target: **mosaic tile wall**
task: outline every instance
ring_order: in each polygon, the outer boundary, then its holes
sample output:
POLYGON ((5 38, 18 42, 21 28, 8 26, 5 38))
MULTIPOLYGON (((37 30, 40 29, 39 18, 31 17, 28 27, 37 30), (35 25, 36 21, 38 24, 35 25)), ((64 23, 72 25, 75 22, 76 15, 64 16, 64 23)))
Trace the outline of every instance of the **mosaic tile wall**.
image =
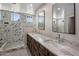
POLYGON ((15 23, 11 21, 11 12, 9 11, 5 11, 1 10, 1 12, 0 10, 1 14, 0 27, 0 43, 1 41, 0 45, 1 44, 7 41, 10 42, 14 42, 23 41, 25 38, 25 34, 24 30, 26 25, 26 15, 22 13, 20 13, 20 19, 15 23))

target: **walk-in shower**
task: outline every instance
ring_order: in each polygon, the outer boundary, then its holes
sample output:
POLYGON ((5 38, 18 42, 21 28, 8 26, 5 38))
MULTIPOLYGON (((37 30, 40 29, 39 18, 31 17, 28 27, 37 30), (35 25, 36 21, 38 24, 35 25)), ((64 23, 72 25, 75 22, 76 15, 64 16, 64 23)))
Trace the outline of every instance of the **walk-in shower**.
MULTIPOLYGON (((24 45, 25 34, 24 30, 24 26, 21 24, 24 24, 23 21, 25 22, 24 19, 25 21, 23 13, 19 13, 5 10, 0 10, 0 51, 9 50, 7 49, 12 49, 20 47, 23 47, 24 45), (23 14, 23 18, 22 16, 23 14)), ((25 14, 25 16, 26 16, 26 15, 25 14)))

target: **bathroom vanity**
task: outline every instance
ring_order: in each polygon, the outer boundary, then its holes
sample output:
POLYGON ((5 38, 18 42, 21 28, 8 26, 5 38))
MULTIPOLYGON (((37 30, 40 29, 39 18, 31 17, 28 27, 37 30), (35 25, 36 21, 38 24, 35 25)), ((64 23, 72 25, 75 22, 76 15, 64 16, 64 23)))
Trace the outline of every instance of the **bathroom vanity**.
POLYGON ((27 36, 27 45, 30 51, 33 56, 78 56, 79 54, 79 47, 74 45, 69 42, 67 42, 67 40, 64 42, 59 43, 55 41, 57 39, 53 38, 50 38, 41 34, 33 33, 28 33, 27 36))
POLYGON ((44 56, 51 55, 55 56, 56 55, 50 52, 52 51, 49 51, 46 47, 41 44, 42 42, 40 44, 41 39, 40 41, 38 41, 30 35, 28 33, 27 38, 27 44, 30 51, 33 56, 44 56))

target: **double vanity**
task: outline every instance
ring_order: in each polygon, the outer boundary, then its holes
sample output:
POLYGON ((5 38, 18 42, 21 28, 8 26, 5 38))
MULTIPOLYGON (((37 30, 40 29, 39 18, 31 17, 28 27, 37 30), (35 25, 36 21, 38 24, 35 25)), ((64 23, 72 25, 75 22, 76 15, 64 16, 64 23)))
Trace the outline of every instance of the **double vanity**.
POLYGON ((28 33, 27 36, 27 45, 30 51, 33 56, 78 56, 79 54, 79 50, 78 46, 73 45, 72 43, 65 39, 62 40, 64 41, 58 42, 59 41, 55 39, 57 38, 52 38, 45 36, 41 34, 35 33, 28 33))
MULTIPOLYGON (((79 41, 74 40, 74 41, 70 39, 60 38, 60 35, 57 36, 59 37, 54 38, 50 38, 41 34, 36 33, 28 33, 27 36, 27 45, 32 55, 41 56, 75 56, 79 55, 79 48, 78 44, 79 46, 79 41)), ((62 3, 64 4, 59 3, 55 4, 52 6, 52 27, 50 27, 51 26, 46 24, 47 28, 46 26, 46 30, 48 28, 49 31, 48 25, 50 28, 50 29, 52 28, 52 32, 63 33, 68 34, 72 34, 74 35, 76 31, 75 30, 75 4, 73 3, 64 3, 66 4, 62 3)), ((38 29, 41 30, 45 30, 45 20, 50 21, 50 18, 48 19, 45 18, 45 14, 46 12, 47 11, 43 10, 40 12, 39 10, 37 17, 38 15, 38 29)), ((38 32, 40 33, 40 31, 38 32)))

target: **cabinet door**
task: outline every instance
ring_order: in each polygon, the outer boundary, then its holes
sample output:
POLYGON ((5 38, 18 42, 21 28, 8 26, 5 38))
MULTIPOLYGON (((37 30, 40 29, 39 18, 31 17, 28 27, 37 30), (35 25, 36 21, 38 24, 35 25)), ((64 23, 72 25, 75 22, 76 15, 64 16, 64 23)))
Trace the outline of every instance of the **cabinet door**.
POLYGON ((31 39, 29 35, 27 35, 27 45, 30 50, 30 47, 31 39))
POLYGON ((39 52, 40 56, 48 56, 48 52, 46 48, 41 45, 40 44, 39 52))
POLYGON ((33 56, 56 56, 56 55, 52 53, 47 49, 34 39, 28 35, 27 36, 27 44, 30 51, 33 56))
POLYGON ((56 54, 52 53, 49 51, 48 55, 51 56, 56 56, 56 54))
POLYGON ((38 56, 39 56, 39 46, 38 42, 36 42, 33 38, 32 43, 32 45, 33 55, 38 56))
POLYGON ((27 36, 27 45, 31 53, 32 53, 32 39, 28 34, 27 36))

